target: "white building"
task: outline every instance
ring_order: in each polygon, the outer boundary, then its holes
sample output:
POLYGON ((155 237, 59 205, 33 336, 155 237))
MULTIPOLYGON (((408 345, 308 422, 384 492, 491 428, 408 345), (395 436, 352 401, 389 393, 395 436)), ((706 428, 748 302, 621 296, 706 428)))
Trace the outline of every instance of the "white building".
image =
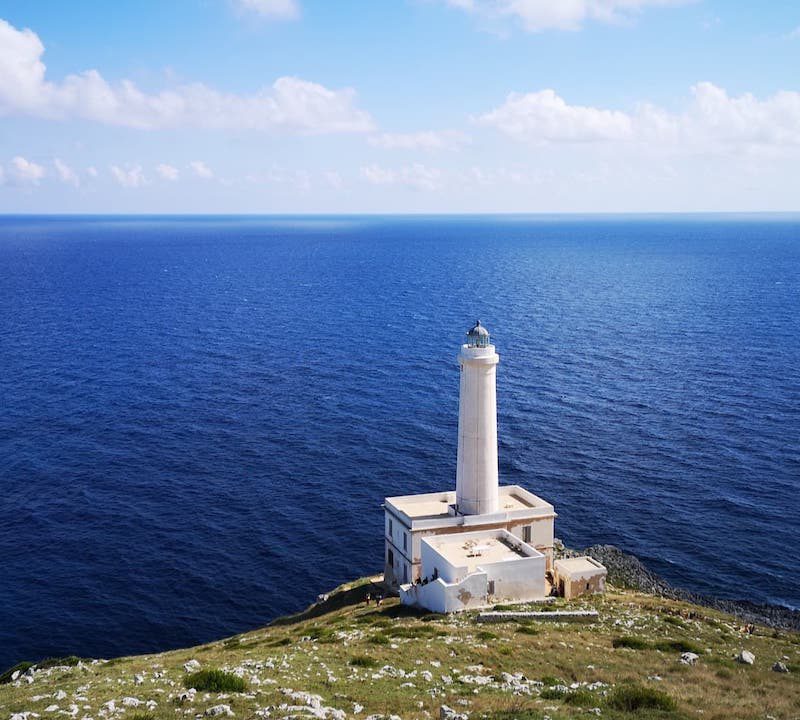
POLYGON ((456 489, 451 491, 385 498, 385 581, 399 589, 402 602, 424 606, 434 611, 449 612, 489 604, 502 599, 525 600, 543 597, 546 593, 545 572, 552 568, 555 511, 551 504, 519 486, 499 486, 496 399, 496 369, 499 359, 487 331, 478 321, 469 332, 458 356, 461 374, 456 489))

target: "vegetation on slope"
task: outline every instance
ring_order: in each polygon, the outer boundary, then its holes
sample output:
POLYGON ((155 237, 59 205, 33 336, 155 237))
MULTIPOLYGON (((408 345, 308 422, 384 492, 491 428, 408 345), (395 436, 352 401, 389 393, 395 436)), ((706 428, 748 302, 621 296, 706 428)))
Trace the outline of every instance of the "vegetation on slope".
POLYGON ((800 635, 757 627, 754 633, 741 632, 740 622, 717 611, 630 591, 611 590, 607 595, 569 604, 570 608, 594 607, 601 615, 594 624, 572 624, 549 621, 478 625, 473 613, 450 617, 412 612, 390 599, 378 607, 363 603, 369 586, 361 582, 339 588, 325 601, 296 616, 281 619, 265 628, 191 649, 103 661, 88 661, 27 670, 0 687, 0 720, 57 720, 65 714, 76 720, 176 720, 194 716, 360 718, 375 715, 438 719, 442 704, 471 719, 518 720, 577 718, 702 718, 706 719, 800 718, 800 635), (740 664, 734 659, 743 648, 755 654, 754 665, 740 664), (692 665, 681 661, 683 651, 699 655, 692 665), (784 662, 790 673, 773 672, 774 662, 784 662))

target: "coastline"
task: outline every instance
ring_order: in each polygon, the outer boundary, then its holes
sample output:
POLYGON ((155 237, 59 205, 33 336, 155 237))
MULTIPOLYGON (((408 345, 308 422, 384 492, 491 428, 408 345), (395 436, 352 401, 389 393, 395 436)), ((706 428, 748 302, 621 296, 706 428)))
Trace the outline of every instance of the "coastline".
POLYGON ((775 629, 800 631, 800 611, 785 606, 756 602, 744 599, 725 599, 693 592, 674 586, 662 577, 649 569, 639 558, 612 545, 592 545, 580 551, 569 549, 557 540, 561 544, 558 552, 559 556, 567 557, 579 555, 588 555, 604 564, 608 571, 608 582, 616 587, 631 589, 670 599, 683 601, 700 606, 715 609, 735 616, 748 623, 760 624, 775 629))

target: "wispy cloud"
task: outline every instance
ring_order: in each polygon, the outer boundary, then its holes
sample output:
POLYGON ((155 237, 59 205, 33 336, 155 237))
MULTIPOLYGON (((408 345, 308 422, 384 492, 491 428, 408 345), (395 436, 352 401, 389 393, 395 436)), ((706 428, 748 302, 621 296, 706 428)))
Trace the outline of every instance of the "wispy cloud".
POLYGON ((443 131, 424 131, 409 133, 382 133, 368 137, 368 143, 374 147, 386 149, 435 151, 442 150, 456 150, 470 143, 470 137, 463 132, 452 130, 443 131))
POLYGON ((53 162, 57 175, 63 183, 71 185, 78 188, 80 184, 80 179, 77 173, 68 165, 58 158, 54 158, 53 162))
POLYGON ((300 15, 300 7, 297 0, 235 0, 237 6, 242 10, 253 13, 264 18, 276 20, 290 20, 297 19, 300 15))
POLYGON ((46 172, 45 168, 41 165, 29 160, 21 156, 15 156, 11 162, 13 177, 20 183, 38 185, 45 176, 46 172))
POLYGON ((419 163, 415 163, 398 169, 385 168, 376 164, 361 167, 361 177, 369 183, 375 185, 400 185, 410 187, 414 189, 429 191, 440 189, 443 183, 443 172, 437 168, 431 168, 419 163))
POLYGON ((110 168, 112 175, 119 185, 126 188, 139 188, 147 184, 141 165, 134 165, 126 168, 122 168, 113 164, 110 168))
POLYGON ((68 76, 61 82, 48 82, 42 56, 45 49, 38 35, 28 29, 20 30, 0 19, 0 114, 18 114, 55 119, 77 118, 107 124, 148 130, 193 127, 216 129, 280 131, 308 134, 367 132, 375 128, 370 114, 355 107, 355 91, 350 88, 331 90, 319 84, 294 77, 280 77, 270 86, 250 95, 224 93, 200 83, 182 85, 153 94, 142 91, 133 82, 125 80, 115 84, 108 83, 96 69, 68 76))
POLYGON ((444 0, 445 4, 457 9, 492 19, 510 19, 518 22, 527 32, 540 32, 553 29, 574 31, 582 28, 585 23, 592 21, 607 23, 616 23, 628 21, 638 13, 649 7, 665 7, 683 5, 694 0, 444 0))
POLYGON ((180 172, 178 168, 168 163, 161 163, 156 166, 156 172, 161 178, 170 181, 177 181, 179 178, 180 172))
POLYGON ((197 160, 189 163, 190 168, 196 177, 203 179, 211 179, 215 176, 213 172, 205 162, 197 160))

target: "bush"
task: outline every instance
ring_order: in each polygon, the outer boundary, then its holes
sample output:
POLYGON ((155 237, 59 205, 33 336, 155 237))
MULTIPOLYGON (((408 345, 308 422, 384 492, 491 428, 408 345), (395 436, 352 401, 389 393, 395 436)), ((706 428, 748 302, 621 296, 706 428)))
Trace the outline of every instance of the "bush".
POLYGON ((14 672, 18 671, 22 674, 35 664, 31 662, 24 661, 17 664, 0 674, 0 684, 5 684, 11 682, 11 678, 14 672))
POLYGON ((612 646, 615 648, 625 648, 639 650, 647 649, 649 647, 647 642, 640 638, 628 636, 616 638, 612 641, 612 646))
POLYGON ((81 658, 74 656, 67 656, 63 657, 48 657, 35 664, 37 669, 43 669, 55 667, 67 666, 72 667, 77 665, 81 660, 81 658))
POLYGON ((566 693, 563 697, 564 703, 572 706, 585 707, 597 705, 597 699, 594 694, 587 690, 574 690, 566 693))
POLYGON ((384 634, 379 633, 371 637, 369 641, 373 644, 380 645, 388 645, 390 642, 389 638, 384 634))
POLYGON ((373 667, 377 665, 377 661, 373 658, 363 655, 358 655, 351 658, 349 662, 350 665, 356 667, 369 668, 373 667))
POLYGON ((541 678, 541 682, 546 686, 550 686, 561 685, 563 684, 563 680, 552 676, 545 676, 541 678))
POLYGON ((544 689, 540 692, 540 698, 547 700, 559 700, 564 698, 567 693, 567 691, 562 688, 558 687, 552 687, 544 689))
POLYGON ((682 619, 676 616, 672 615, 666 615, 662 618, 664 622, 681 628, 685 628, 686 626, 682 619))
POLYGON ((628 712, 636 712, 640 710, 651 710, 673 711, 677 706, 675 700, 663 692, 650 688, 638 685, 623 685, 613 689, 607 698, 607 705, 613 709, 628 712))
POLYGON ((537 635, 541 632, 539 629, 530 625, 523 624, 518 626, 515 631, 517 633, 529 635, 537 635))
POLYGON ((480 640, 485 641, 498 640, 498 635, 489 631, 482 630, 477 633, 476 637, 480 640))
POLYGON ((691 642, 683 640, 666 640, 656 642, 653 646, 655 649, 667 652, 673 651, 678 652, 692 652, 700 655, 704 652, 697 645, 691 642))
POLYGON ((224 692, 237 692, 242 693, 247 691, 247 685, 245 681, 236 675, 221 670, 213 669, 211 670, 201 670, 195 673, 188 675, 184 678, 184 686, 187 688, 194 688, 199 691, 205 691, 217 693, 224 692))

